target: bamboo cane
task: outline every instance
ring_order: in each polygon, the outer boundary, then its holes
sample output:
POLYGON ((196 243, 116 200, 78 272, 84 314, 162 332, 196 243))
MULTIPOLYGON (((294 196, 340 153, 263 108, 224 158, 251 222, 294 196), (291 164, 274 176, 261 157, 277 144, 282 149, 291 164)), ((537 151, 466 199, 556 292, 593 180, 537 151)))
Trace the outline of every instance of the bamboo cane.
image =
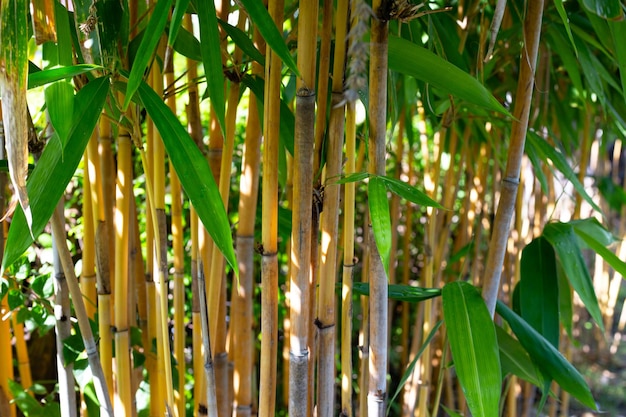
MULTIPOLYGON (((353 408, 352 403, 353 387, 352 374, 353 370, 352 359, 352 327, 353 306, 352 301, 353 275, 356 260, 354 254, 355 187, 355 183, 346 183, 344 191, 344 223, 343 227, 344 239, 344 248, 342 282, 342 287, 341 352, 341 410, 342 416, 353 417, 353 408)), ((349 101, 346 112, 346 141, 345 150, 347 159, 345 170, 346 176, 355 172, 356 152, 356 124, 355 103, 349 101)))
POLYGON ((130 201, 132 197, 132 177, 131 141, 128 134, 121 133, 118 139, 118 165, 116 195, 115 220, 115 327, 114 335, 115 339, 116 375, 115 410, 117 415, 124 416, 131 416, 133 399, 131 377, 130 342, 130 331, 128 315, 129 307, 128 268, 130 201))
MULTIPOLYGON (((184 354, 185 342, 184 303, 185 292, 184 283, 184 252, 182 210, 182 188, 178 177, 170 160, 169 167, 169 173, 171 198, 172 236, 174 276, 174 287, 173 291, 174 305, 174 348, 173 352, 176 363, 178 379, 175 383, 176 392, 175 399, 178 416, 185 416, 185 397, 184 392, 186 366, 184 354)), ((173 62, 173 51, 169 47, 170 52, 165 54, 170 57, 167 65, 164 69, 165 84, 168 89, 173 88, 175 81, 173 62)), ((173 114, 177 114, 176 103, 176 96, 172 93, 166 97, 166 103, 173 114)))
MULTIPOLYGON (((370 225, 369 244, 369 269, 370 295, 369 299, 370 321, 370 345, 368 399, 368 416, 373 417, 384 416, 386 411, 386 395, 387 387, 386 380, 388 357, 387 347, 388 303, 387 275, 370 225)), ((389 10, 386 1, 376 0, 371 4, 374 15, 371 20, 369 109, 370 119, 369 154, 369 173, 380 175, 385 175, 386 137, 387 75, 388 35, 388 22, 383 10, 389 10)))
MULTIPOLYGON (((16 314, 11 314, 11 323, 13 332, 13 336, 15 340, 15 349, 18 372, 21 384, 25 389, 29 389, 33 385, 30 362, 29 355, 27 349, 25 334, 24 329, 24 324, 19 322, 16 314)), ((34 392, 30 391, 28 392, 34 396, 34 392)))
POLYGON ((202 265, 199 266, 198 288, 201 320, 202 324, 203 348, 205 353, 204 358, 204 370, 206 383, 207 413, 208 417, 218 417, 218 407, 216 395, 216 380, 211 351, 208 310, 207 312, 206 287, 202 265))
MULTIPOLYGON (((403 252, 402 275, 402 285, 409 285, 411 261, 410 250, 410 243, 412 239, 413 227, 413 213, 414 211, 412 202, 407 201, 405 205, 405 233, 403 239, 402 254, 403 252)), ((402 326, 402 346, 401 369, 405 369, 409 362, 409 332, 410 304, 407 302, 402 302, 402 316, 401 320, 402 326)), ((410 181, 414 176, 414 152, 410 143, 407 150, 408 154, 407 161, 408 170, 406 175, 410 181)), ((409 115, 412 113, 409 109, 409 115)), ((413 118, 409 117, 409 121, 413 118)))
POLYGON ((509 232, 515 202, 516 192, 519 182, 520 169, 528 123, 533 87, 534 74, 536 66, 543 11, 544 0, 529 2, 524 25, 524 35, 525 43, 520 60, 520 71, 515 101, 513 122, 506 168, 502 186, 502 192, 495 218, 492 236, 490 243, 484 280, 483 294, 490 312, 493 316, 500 285, 500 275, 506 249, 506 242, 509 232))
POLYGON ((318 12, 319 2, 310 0, 301 2, 298 23, 298 50, 297 65, 302 77, 296 83, 295 131, 293 169, 293 190, 290 279, 290 350, 289 373, 289 414, 295 416, 307 416, 310 408, 311 382, 310 376, 311 350, 310 327, 313 315, 313 300, 311 277, 315 277, 312 267, 311 249, 318 250, 312 244, 313 214, 319 219, 319 212, 313 213, 313 150, 315 139, 315 70, 317 39, 318 12))
MULTIPOLYGON (((335 347, 336 339, 335 286, 337 274, 337 254, 340 239, 338 228, 340 204, 340 186, 331 184, 325 189, 323 201, 324 211, 321 221, 321 265, 319 271, 319 298, 317 322, 319 341, 317 416, 334 416, 335 377, 335 347)), ((345 116, 344 89, 348 11, 348 0, 339 2, 335 29, 336 39, 345 41, 336 42, 334 54, 331 111, 329 125, 325 175, 326 181, 331 180, 341 174, 345 116)), ((330 14, 333 6, 329 3, 325 14, 330 14)), ((353 258, 353 249, 349 258, 353 258)))
MULTIPOLYGON (((240 182, 240 193, 238 210, 239 214, 239 222, 237 232, 237 255, 239 270, 239 284, 233 286, 232 307, 232 319, 234 354, 234 370, 235 412, 236 417, 250 417, 252 410, 252 399, 253 337, 252 325, 253 319, 254 247, 254 231, 258 194, 260 162, 261 127, 259 117, 257 98, 251 94, 249 98, 248 113, 240 182)), ((262 38, 256 29, 253 36, 257 48, 264 51, 262 38)), ((253 63, 251 72, 255 75, 261 75, 263 70, 259 63, 253 63)))
MULTIPOLYGON (((262 289, 261 310, 261 349, 259 399, 259 417, 273 417, 275 413, 277 345, 278 307, 278 261, 277 256, 278 244, 277 240, 278 224, 278 157, 280 108, 279 104, 280 96, 281 62, 278 56, 268 47, 266 51, 267 61, 266 61, 264 105, 264 146, 263 150, 262 205, 263 222, 262 227, 262 244, 261 285, 262 289)), ((268 5, 269 14, 277 25, 281 25, 283 20, 283 0, 269 0, 268 5)))
MULTIPOLYGON (((64 416, 73 417, 77 417, 77 408, 76 397, 74 391, 75 382, 73 372, 73 363, 65 363, 63 355, 64 340, 70 336, 72 331, 70 305, 70 301, 67 283, 59 257, 59 250, 56 242, 61 240, 53 236, 54 292, 54 300, 56 344, 57 352, 56 356, 57 374, 57 379, 59 386, 59 396, 60 410, 64 416)), ((61 219, 64 208, 63 199, 57 205, 55 209, 61 219)), ((64 231, 62 235, 62 240, 66 239, 64 231)))
POLYGON ((82 292, 86 300, 86 306, 88 315, 91 319, 95 319, 97 297, 96 286, 95 253, 95 231, 94 212, 92 196, 91 173, 88 167, 89 162, 88 155, 88 151, 86 150, 83 157, 84 165, 83 188, 85 191, 83 194, 83 226, 82 271, 80 283, 82 292))
POLYGON ((52 217, 52 224, 53 234, 59 253, 60 260, 63 268, 71 297, 74 305, 74 309, 85 347, 89 363, 94 379, 94 384, 97 397, 100 404, 100 416, 113 416, 113 408, 100 361, 96 344, 94 340, 78 282, 75 273, 71 255, 66 245, 66 240, 62 217, 59 213, 55 211, 52 217))
POLYGON ((13 397, 9 388, 8 382, 14 379, 13 354, 11 347, 11 342, 12 338, 10 329, 8 297, 3 297, 0 301, 0 410, 9 417, 16 417, 16 407, 14 403, 10 403, 13 397))

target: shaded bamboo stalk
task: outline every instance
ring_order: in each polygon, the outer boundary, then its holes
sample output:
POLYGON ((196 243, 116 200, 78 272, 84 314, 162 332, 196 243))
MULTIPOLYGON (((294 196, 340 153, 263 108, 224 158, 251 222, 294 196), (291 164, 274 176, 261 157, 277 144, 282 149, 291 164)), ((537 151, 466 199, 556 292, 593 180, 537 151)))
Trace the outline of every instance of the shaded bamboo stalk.
MULTIPOLYGON (((56 322, 55 326, 56 346, 57 350, 56 359, 60 410, 64 416, 73 417, 77 416, 77 411, 76 396, 74 392, 74 388, 75 382, 73 372, 73 363, 65 363, 63 356, 64 340, 71 336, 72 328, 70 317, 71 317, 69 293, 62 266, 60 262, 57 244, 56 242, 65 240, 65 233, 63 229, 62 239, 57 239, 53 231, 53 243, 54 289, 54 310, 56 322)), ((55 209, 61 219, 64 208, 62 199, 57 205, 55 209)))
MULTIPOLYGON (((335 370, 336 319, 335 305, 336 301, 335 288, 337 273, 337 260, 340 237, 338 228, 341 186, 330 184, 325 189, 322 203, 324 210, 321 220, 321 263, 319 273, 319 300, 316 324, 318 328, 319 340, 317 416, 334 416, 335 381, 336 377, 335 370)), ((344 88, 348 15, 348 0, 342 0, 338 5, 335 35, 341 42, 336 42, 333 67, 332 97, 326 153, 325 179, 327 183, 340 176, 342 167, 342 153, 344 138, 345 111, 344 88)), ((332 3, 328 2, 326 14, 332 13, 332 3)), ((353 246, 349 257, 353 258, 353 246)), ((354 229, 350 230, 352 240, 354 229)), ((354 148, 351 157, 354 158, 354 148)))
MULTIPOLYGON (((172 237, 174 277, 173 302, 174 312, 174 348, 173 352, 176 363, 178 378, 175 382, 176 393, 175 398, 178 416, 185 416, 185 374, 186 370, 184 352, 185 343, 184 304, 185 297, 184 278, 184 253, 182 207, 182 188, 178 177, 170 160, 169 169, 171 199, 172 237)), ((174 89, 175 78, 172 58, 170 57, 164 70, 165 84, 167 89, 174 89)), ((176 101, 176 95, 172 93, 166 97, 166 103, 173 114, 177 114, 176 101)), ((172 57, 174 52, 170 47, 166 55, 172 57)))
POLYGON ((525 41, 520 60, 520 70, 513 114, 515 118, 513 122, 506 167, 502 185, 502 192, 495 218, 492 237, 490 243, 485 274, 483 292, 489 311, 493 316, 500 286, 500 278, 512 216, 514 211, 516 192, 519 183, 520 169, 529 117, 534 81, 544 4, 543 0, 529 2, 524 24, 524 37, 525 41))
POLYGON ((207 312, 206 287, 202 265, 199 265, 198 287, 200 310, 200 318, 202 325, 202 338, 204 353, 204 369, 206 384, 206 388, 207 408, 206 413, 208 417, 218 417, 218 407, 216 395, 216 380, 211 351, 208 310, 207 312))
POLYGON ((85 347, 91 371, 94 377, 93 380, 96 393, 100 406, 100 415, 109 417, 113 415, 113 408, 105 380, 103 370, 99 358, 98 351, 89 322, 79 285, 75 274, 74 267, 70 252, 66 245, 66 239, 62 217, 58 212, 54 212, 52 219, 52 226, 54 238, 58 248, 60 260, 62 264, 72 301, 74 305, 74 309, 85 347))
MULTIPOLYGON (((249 99, 248 112, 240 181, 239 204, 238 208, 239 218, 236 241, 239 272, 239 284, 233 286, 232 307, 232 327, 234 358, 234 401, 236 417, 249 417, 252 412, 252 384, 253 362, 253 310, 254 262, 254 231, 258 194, 260 163, 261 126, 259 118, 257 99, 251 94, 249 99)), ((262 38, 257 30, 254 30, 254 38, 257 48, 264 51, 262 38)), ((263 70, 261 66, 255 62, 252 67, 252 74, 261 75, 263 70)))
MULTIPOLYGON (((347 183, 344 187, 344 221, 343 225, 344 243, 344 248, 342 278, 341 341, 341 412, 344 417, 353 417, 352 397, 353 393, 352 334, 353 303, 352 299, 353 289, 353 275, 356 261, 354 251, 355 194, 355 183, 347 183)), ((346 176, 355 172, 356 152, 356 120, 355 101, 347 103, 346 116, 346 140, 345 150, 347 159, 345 169, 346 176)))
MULTIPOLYGON (((369 272, 370 292, 369 303, 370 325, 368 404, 368 416, 373 417, 384 416, 386 411, 386 394, 387 388, 386 379, 388 359, 387 331, 388 321, 388 296, 387 275, 372 230, 371 222, 369 226, 369 272)), ((387 72, 388 40, 388 23, 384 14, 389 8, 388 1, 374 0, 372 4, 374 15, 371 20, 369 112, 370 116, 369 157, 369 172, 378 175, 385 175, 386 139, 387 72)))
MULTIPOLYGON (((266 51, 266 64, 264 102, 264 120, 263 127, 264 131, 262 193, 262 237, 261 286, 262 290, 261 305, 261 355, 260 362, 259 417, 271 417, 275 416, 277 351, 278 335, 278 261, 277 257, 278 243, 278 165, 281 75, 281 59, 267 46, 266 51)), ((284 1, 280 0, 269 0, 268 5, 268 11, 276 25, 282 25, 284 1)))

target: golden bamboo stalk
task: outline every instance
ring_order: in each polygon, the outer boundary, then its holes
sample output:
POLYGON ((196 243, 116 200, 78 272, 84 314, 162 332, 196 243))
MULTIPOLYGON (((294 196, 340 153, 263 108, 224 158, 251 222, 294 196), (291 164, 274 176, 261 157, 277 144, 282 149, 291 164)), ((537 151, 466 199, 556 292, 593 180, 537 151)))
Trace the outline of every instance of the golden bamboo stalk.
POLYGON ((88 152, 86 149, 83 159, 84 163, 83 190, 86 190, 83 194, 83 236, 82 259, 82 271, 80 283, 82 292, 86 300, 86 306, 88 315, 91 319, 95 318, 97 297, 96 284, 95 255, 95 227, 93 201, 91 192, 92 188, 91 181, 92 183, 91 173, 88 167, 89 163, 88 152))
MULTIPOLYGON (((182 189, 180 181, 170 160, 169 170, 171 201, 172 235, 174 277, 173 302, 174 312, 174 348, 173 352, 177 367, 178 379, 175 383, 175 401, 179 416, 185 416, 185 374, 186 370, 184 353, 185 343, 184 304, 185 295, 184 280, 184 251, 182 209, 182 189)), ((173 51, 171 48, 165 55, 170 57, 168 64, 164 69, 165 84, 167 89, 174 90, 175 77, 173 63, 173 51)), ((173 92, 166 97, 166 103, 173 114, 177 114, 176 101, 176 96, 173 92)))
MULTIPOLYGON (((344 221, 343 225, 344 245, 342 284, 341 349, 341 412, 343 416, 349 417, 353 416, 352 398, 353 388, 352 374, 353 370, 352 359, 352 312, 353 308, 352 301, 353 274, 355 265, 354 246, 355 195, 355 183, 347 183, 344 187, 344 221)), ((347 105, 346 116, 346 141, 345 150, 347 159, 345 170, 346 176, 355 172, 356 154, 356 121, 355 102, 351 102, 347 105)))
POLYGON ((127 132, 122 132, 118 137, 118 152, 117 156, 118 164, 115 215, 115 302, 115 345, 116 365, 115 380, 116 384, 115 397, 115 410, 117 415, 124 416, 131 416, 133 401, 131 378, 130 342, 129 311, 129 302, 131 298, 128 289, 128 274, 130 200, 132 197, 132 163, 131 140, 127 132))
POLYGON ((502 185, 502 191, 494 223, 492 237, 490 243, 484 280, 483 294, 490 312, 493 316, 500 286, 500 275, 506 249, 506 243, 508 236, 515 202, 516 192, 519 183, 520 169, 528 123, 533 87, 533 82, 537 58, 544 4, 543 0, 529 2, 524 23, 524 35, 525 43, 520 60, 520 70, 514 108, 514 117, 505 172, 502 185))
MULTIPOLYGON (((21 386, 28 390, 33 385, 30 362, 29 355, 27 349, 26 340, 24 330, 24 324, 17 321, 17 314, 11 314, 11 323, 13 332, 13 336, 15 340, 15 349, 18 371, 20 378, 21 386)), ((34 395, 33 391, 29 391, 30 395, 34 395)))
MULTIPOLYGON (((232 345, 234 352, 234 404, 236 417, 250 417, 252 410, 252 390, 253 356, 254 351, 252 326, 253 317, 254 253, 254 231, 258 194, 260 163, 261 128, 258 109, 257 98, 250 94, 240 181, 239 204, 238 208, 239 218, 236 241, 239 272, 239 284, 233 286, 232 307, 232 345)), ((256 46, 264 51, 262 38, 256 29, 253 36, 256 46)), ((257 63, 253 63, 252 73, 256 75, 262 74, 262 67, 257 63)))
MULTIPOLYGON (((273 417, 275 413, 276 389, 276 380, 278 313, 278 261, 277 257, 278 243, 278 161, 279 137, 281 70, 281 60, 269 47, 265 50, 267 58, 266 62, 264 104, 264 121, 263 126, 264 132, 262 194, 262 213, 263 217, 262 236, 261 286, 262 290, 261 309, 261 349, 259 399, 259 417, 273 417)), ((282 25, 284 1, 280 0, 269 0, 268 5, 269 14, 277 25, 282 25)))
MULTIPOLYGON (((405 204, 405 233, 403 239, 402 251, 403 255, 402 268, 402 285, 409 285, 411 263, 410 248, 410 243, 413 239, 412 235, 413 231, 413 214, 414 210, 412 202, 407 201, 405 204)), ((409 362, 409 350, 410 346, 409 331, 409 325, 411 306, 408 302, 402 302, 402 314, 401 323, 402 329, 402 346, 401 369, 405 369, 409 362)), ((407 151, 408 155, 407 160, 408 169, 407 174, 409 181, 414 177, 414 152, 410 143, 407 151)), ((412 115, 411 110, 408 115, 412 115)), ((409 120, 413 119, 410 116, 409 120)))
POLYGON ((8 303, 8 297, 3 297, 0 301, 0 411, 7 414, 8 417, 16 417, 16 407, 14 403, 9 403, 13 398, 8 384, 9 380, 14 380, 13 354, 11 344, 12 338, 9 319, 10 315, 10 311, 8 303))

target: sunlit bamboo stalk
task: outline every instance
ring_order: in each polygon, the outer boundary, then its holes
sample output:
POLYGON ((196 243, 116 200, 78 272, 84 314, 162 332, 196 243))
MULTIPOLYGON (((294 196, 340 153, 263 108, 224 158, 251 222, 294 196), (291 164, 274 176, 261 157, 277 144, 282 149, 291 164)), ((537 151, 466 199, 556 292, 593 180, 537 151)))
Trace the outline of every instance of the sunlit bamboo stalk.
MULTIPOLYGON (((361 320, 362 325, 359 329, 359 388, 358 414, 368 417, 368 390, 364 389, 369 385, 369 355, 370 337, 369 324, 370 320, 369 307, 369 297, 360 296, 361 320)), ((369 242, 371 231, 369 227, 363 227, 363 242, 365 242, 363 252, 362 282, 369 283, 369 242)), ((369 224, 369 209, 364 212, 364 225, 369 224)), ((356 172, 359 172, 359 159, 357 159, 357 165, 356 172)), ((361 149, 365 148, 365 144, 361 144, 360 153, 361 149)))
POLYGON ((13 356, 11 344, 12 338, 9 319, 10 313, 8 302, 8 297, 3 297, 0 301, 0 411, 7 414, 8 417, 16 417, 16 408, 15 403, 9 403, 14 398, 9 388, 9 381, 14 379, 13 356))
POLYGON ((310 372, 311 351, 310 328, 313 315, 312 294, 313 288, 309 278, 316 272, 311 270, 312 230, 314 223, 312 216, 319 220, 319 209, 313 212, 313 150, 315 139, 315 69, 317 40, 318 8, 320 4, 316 1, 308 0, 300 3, 298 26, 298 52, 297 63, 301 76, 296 83, 295 132, 294 140, 293 183, 290 283, 290 350, 289 373, 289 414, 295 416, 305 416, 309 414, 311 385, 310 372))
MULTIPOLYGON (((278 261, 277 257, 278 245, 278 162, 279 138, 281 67, 281 59, 268 47, 266 51, 265 89, 264 96, 264 121, 263 125, 264 137, 263 151, 262 202, 262 214, 263 218, 262 233, 261 289, 262 293, 261 304, 261 348, 259 398, 259 417, 271 417, 275 416, 278 313, 278 261)), ((280 26, 283 20, 283 0, 269 0, 268 5, 268 11, 274 22, 280 26)))
MULTIPOLYGON (((252 93, 249 98, 248 112, 240 181, 239 204, 238 208, 239 218, 236 241, 239 272, 239 284, 233 286, 232 307, 232 319, 234 360, 234 404, 236 417, 250 417, 252 410, 252 405, 253 344, 253 310, 254 262, 254 231, 259 187, 261 128, 257 99, 252 93)), ((264 50, 262 39, 259 33, 256 29, 254 35, 255 44, 260 50, 264 50)), ((256 61, 252 67, 252 73, 256 75, 262 75, 263 69, 256 61)))
POLYGON ((200 311, 200 318, 202 325, 202 341, 204 352, 204 369, 207 394, 206 392, 207 404, 206 415, 209 417, 218 417, 218 407, 216 395, 216 379, 211 350, 210 337, 210 333, 208 324, 209 320, 207 308, 206 292, 207 292, 205 280, 202 265, 200 265, 199 270, 198 283, 198 287, 200 311))
POLYGON ((97 297, 96 284, 95 255, 95 231, 94 212, 92 196, 91 173, 89 169, 88 151, 86 149, 83 159, 84 165, 83 188, 85 191, 83 194, 83 236, 82 259, 82 270, 80 282, 82 292, 86 301, 86 307, 88 315, 91 319, 95 319, 97 297))
POLYGON ((94 376, 93 380, 97 398, 100 403, 100 415, 104 417, 109 417, 113 416, 113 408, 108 389, 99 357, 98 350, 93 336, 80 289, 75 273, 71 255, 67 247, 65 231, 63 225, 63 217, 55 210, 51 220, 54 239, 57 245, 60 259, 65 275, 74 308, 75 316, 76 316, 88 359, 89 365, 94 376))
POLYGON ((486 301, 489 311, 493 315, 500 286, 500 275, 506 249, 506 241, 508 237, 514 206, 517 188, 519 183, 520 169, 528 123, 533 87, 533 81, 537 58, 544 4, 543 0, 528 2, 524 25, 524 46, 520 60, 520 71, 513 114, 515 118, 512 123, 512 129, 506 166, 502 186, 502 192, 496 213, 484 277, 483 296, 486 301))
POLYGON ((132 162, 131 141, 129 135, 125 132, 118 135, 118 147, 117 158, 118 164, 116 194, 115 219, 115 330, 115 350, 116 364, 115 381, 116 385, 115 398, 115 410, 117 415, 124 416, 131 416, 133 399, 131 377, 130 342, 130 329, 128 316, 130 299, 128 283, 128 274, 130 200, 133 196, 132 191, 132 162))
MULTIPOLYGON (((26 339, 24 329, 24 323, 19 322, 16 314, 11 314, 11 323, 15 345, 15 355, 17 363, 17 367, 21 385, 26 389, 28 389, 33 385, 30 360, 27 348, 26 339)), ((28 392, 34 396, 34 392, 30 391, 28 392)))

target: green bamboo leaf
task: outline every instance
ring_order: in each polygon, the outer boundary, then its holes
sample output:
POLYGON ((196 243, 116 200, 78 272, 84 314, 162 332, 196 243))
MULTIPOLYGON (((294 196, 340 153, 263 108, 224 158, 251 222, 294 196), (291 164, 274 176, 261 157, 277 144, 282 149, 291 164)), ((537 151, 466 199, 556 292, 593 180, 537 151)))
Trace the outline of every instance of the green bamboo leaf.
POLYGON ((207 84, 207 89, 205 93, 211 99, 211 106, 216 116, 223 135, 225 135, 225 101, 224 88, 225 82, 222 63, 222 57, 220 37, 217 20, 215 5, 213 1, 197 1, 195 2, 200 28, 200 40, 202 60, 207 84))
POLYGON ((583 404, 595 410, 596 406, 593 397, 587 384, 580 374, 552 345, 521 318, 500 301, 498 301, 496 307, 498 314, 507 321, 513 331, 521 344, 541 371, 548 377, 556 381, 560 387, 574 396, 583 404))
POLYGON ((619 240, 610 232, 595 218, 587 218, 583 219, 572 220, 568 223, 573 227, 575 232, 577 233, 581 231, 587 234, 595 240, 601 245, 608 246, 619 240))
POLYGON ((520 343, 499 326, 495 326, 496 333, 499 347, 500 359, 502 367, 503 375, 510 373, 531 383, 538 387, 543 387, 545 383, 540 372, 538 372, 535 365, 526 351, 520 343))
POLYGON ((483 299, 476 289, 469 283, 457 281, 446 284, 442 291, 443 310, 444 318, 448 331, 449 342, 456 371, 472 415, 476 417, 493 417, 498 415, 501 389, 501 368, 498 350, 498 345, 493 321, 483 299))
POLYGON ((574 228, 575 233, 593 250, 598 254, 617 272, 624 277, 626 277, 626 265, 615 253, 610 250, 595 238, 591 235, 582 230, 574 228))
POLYGON ((427 195, 409 184, 400 180, 386 176, 379 176, 380 180, 384 183, 388 190, 407 200, 419 205, 427 207, 444 208, 440 204, 432 199, 427 195))
POLYGON ((45 85, 56 81, 76 76, 96 70, 101 70, 102 66, 87 64, 79 64, 77 65, 69 66, 50 69, 33 72, 30 73, 28 79, 28 89, 30 89, 45 85))
POLYGON ((65 147, 71 131, 73 124, 72 118, 66 116, 74 113, 74 88, 67 80, 61 80, 47 86, 44 91, 44 95, 50 122, 63 145, 65 147))
MULTIPOLYGON (((583 0, 582 2, 585 8, 589 11, 604 19, 611 20, 623 20, 624 17, 622 7, 620 0, 583 0)), ((623 38, 621 41, 623 42, 623 38)))
POLYGON ((576 38, 576 42, 578 51, 578 59, 583 71, 584 76, 588 84, 590 91, 598 96, 600 103, 606 102, 606 95, 601 78, 597 71, 592 59, 593 54, 590 50, 586 43, 582 42, 580 39, 576 38))
POLYGON ((375 176, 370 178, 368 185, 368 199, 369 203, 370 219, 375 241, 386 272, 388 271, 391 246, 391 227, 389 203, 387 195, 387 191, 383 182, 379 177, 375 176))
POLYGON ((300 76, 296 63, 291 55, 279 30, 269 14, 263 3, 257 0, 240 0, 246 10, 248 15, 259 31, 266 42, 270 47, 281 59, 284 64, 295 74, 300 76))
POLYGON ((248 35, 238 28, 220 19, 218 19, 219 24, 238 47, 248 56, 252 59, 256 61, 263 66, 265 65, 265 58, 263 54, 255 47, 252 41, 248 35))
POLYGON ((443 322, 442 320, 439 320, 431 330, 428 335, 426 339, 413 359, 410 363, 402 376, 395 393, 394 394, 388 404, 387 415, 390 415, 390 411, 391 405, 402 390, 406 382, 413 373, 416 364, 426 348, 430 343, 438 330, 441 326, 443 322))
MULTIPOLYGON (((560 30, 556 27, 552 26, 548 27, 546 31, 547 39, 553 50, 555 52, 559 55, 568 74, 574 86, 581 94, 585 91, 583 87, 581 74, 579 68, 578 60, 576 56, 578 54, 574 40, 571 34, 571 30, 568 23, 567 28, 569 30, 570 40, 573 46, 574 53, 572 52, 572 48, 569 47, 560 30)), ((553 0, 557 3, 561 3, 563 0, 553 0)))
POLYGON ((190 2, 190 0, 176 0, 169 28, 168 39, 168 45, 173 46, 175 41, 177 38, 181 25, 182 20, 186 12, 190 2))
POLYGON ((155 6, 134 59, 129 78, 124 101, 123 109, 126 110, 133 96, 143 79, 145 71, 149 64, 163 32, 165 28, 169 14, 172 0, 158 0, 155 6))
MULTIPOLYGON (((99 117, 109 90, 109 80, 105 76, 94 80, 85 85, 75 96, 76 102, 74 106, 73 126, 64 149, 59 140, 50 140, 46 146, 38 162, 28 180, 27 187, 33 214, 33 224, 32 231, 34 236, 39 235, 43 230, 76 170, 99 117)), ((32 243, 33 239, 28 230, 28 226, 21 207, 17 207, 10 226, 2 265, 3 270, 17 260, 32 243)))
POLYGON ((480 82, 472 76, 426 49, 405 39, 394 36, 389 36, 389 68, 396 71, 412 76, 429 84, 443 91, 488 109, 502 113, 508 116, 513 117, 480 82))
POLYGON ((178 175, 187 195, 191 201, 201 220, 228 263, 238 276, 238 268, 233 247, 230 225, 220 196, 219 191, 207 162, 189 134, 177 118, 165 104, 159 95, 143 81, 137 91, 142 102, 160 134, 169 157, 178 175))
POLYGON ((333 182, 335 184, 345 184, 349 183, 362 181, 370 177, 370 174, 365 172, 361 172, 357 173, 353 173, 348 175, 343 175, 333 182))
MULTIPOLYGON (((428 288, 414 287, 409 285, 397 284, 390 284, 388 287, 388 298, 400 301, 416 303, 424 301, 441 295, 441 289, 435 288, 428 288)), ((353 282, 353 290, 356 294, 368 296, 370 295, 369 283, 365 282, 353 282)))
POLYGON ((183 27, 180 27, 176 38, 173 44, 173 49, 177 52, 186 57, 199 62, 202 61, 202 57, 200 43, 196 37, 190 32, 183 27))
POLYGON ((573 37, 568 17, 563 4, 563 0, 554 0, 554 3, 565 28, 570 41, 576 55, 578 54, 575 43, 573 37))
POLYGON ((623 41, 626 39, 626 21, 621 21, 619 22, 609 22, 609 26, 615 47, 615 55, 619 70, 622 88, 622 94, 626 99, 626 42, 623 41))
POLYGON ((523 249, 521 258, 520 299, 520 307, 523 318, 536 330, 552 343, 554 347, 558 349, 560 336, 558 302, 558 285, 555 252, 546 238, 540 236, 532 241, 523 249))
POLYGON ((547 143, 547 141, 542 138, 533 131, 529 129, 527 136, 527 142, 528 146, 533 148, 532 152, 535 152, 546 164, 550 160, 558 170, 568 179, 579 194, 590 204, 592 208, 598 212, 601 212, 601 210, 586 191, 583 185, 579 180, 577 175, 571 167, 570 164, 562 153, 558 152, 556 148, 547 143))
POLYGON ((560 263, 569 281, 574 289, 579 295, 585 306, 600 328, 604 331, 604 327, 601 312, 590 275, 581 253, 577 238, 573 228, 570 224, 562 223, 549 223, 544 229, 542 234, 552 245, 558 257, 560 263))

